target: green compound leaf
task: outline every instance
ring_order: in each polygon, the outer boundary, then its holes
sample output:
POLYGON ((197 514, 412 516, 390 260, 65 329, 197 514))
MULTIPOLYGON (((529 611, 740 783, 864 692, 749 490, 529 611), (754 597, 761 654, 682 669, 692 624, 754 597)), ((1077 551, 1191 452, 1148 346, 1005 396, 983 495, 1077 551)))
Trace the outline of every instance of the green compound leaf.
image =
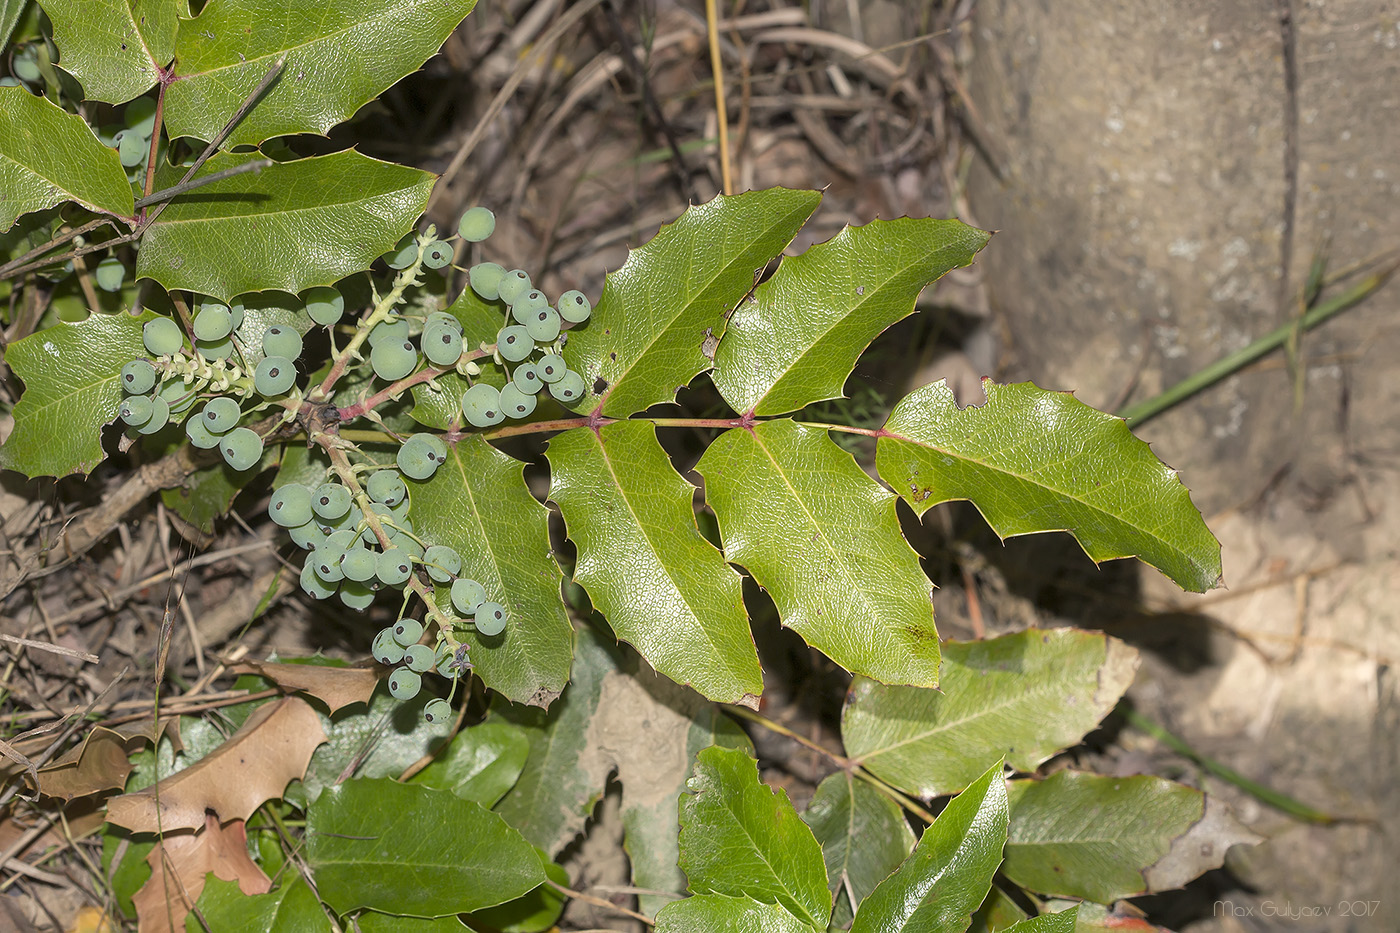
POLYGON ((849 772, 838 772, 821 781, 803 817, 821 846, 827 871, 828 885, 838 902, 835 924, 844 926, 863 900, 904 861, 915 844, 915 838, 900 808, 866 782, 855 780, 849 772))
POLYGON ((186 918, 185 929, 188 933, 203 933, 204 929, 217 930, 221 933, 280 933, 284 931, 305 931, 309 933, 330 933, 334 929, 315 895, 299 875, 290 872, 286 880, 276 891, 252 896, 242 893, 236 881, 224 881, 215 876, 208 877, 203 891, 197 903, 198 917, 193 912, 186 918))
POLYGON ((694 896, 669 904, 656 917, 655 933, 821 933, 827 927, 815 927, 799 919, 779 904, 759 902, 747 897, 735 897, 708 894, 694 896))
POLYGON ((897 871, 881 883, 860 906, 850 933, 921 933, 925 931, 962 932, 988 893, 1007 839, 1008 811, 1006 784, 1002 777, 1003 765, 999 761, 950 803, 924 833, 913 853, 897 871))
POLYGON ((607 276, 603 293, 586 327, 571 331, 564 355, 569 367, 582 373, 591 389, 576 409, 586 414, 601 406, 603 415, 621 418, 674 398, 677 390, 713 364, 714 342, 723 335, 727 315, 753 287, 755 274, 784 249, 821 200, 818 192, 775 188, 716 198, 689 209, 644 246, 632 251, 623 267, 607 276))
MULTIPOLYGON (((568 680, 572 649, 572 632, 561 595, 562 575, 550 551, 546 509, 531 495, 523 477, 523 464, 496 450, 475 434, 450 447, 447 461, 428 482, 409 481, 415 527, 427 542, 451 546, 463 557, 461 574, 483 583, 489 598, 506 607, 510 618, 503 634, 485 639, 469 626, 459 634, 470 647, 470 659, 483 682, 513 701, 546 707, 559 695, 568 680)), ((447 587, 438 587, 438 604, 451 612, 447 587)))
POLYGON ((459 797, 491 807, 514 785, 524 767, 530 748, 524 729, 499 717, 492 717, 482 723, 459 731, 445 752, 439 752, 432 762, 411 779, 412 783, 451 791, 459 797))
POLYGON ((1177 886, 1210 868, 1220 866, 1231 843, 1251 840, 1251 833, 1240 834, 1230 818, 1211 812, 1216 807, 1198 790, 1152 776, 1118 778, 1063 770, 1042 781, 1031 780, 1011 781, 1008 790, 1011 809, 1011 826, 1007 842, 1005 875, 1017 884, 1041 893, 1084 898, 1102 903, 1177 886), (1168 868, 1168 853, 1178 848, 1202 860, 1187 877, 1154 877, 1168 868), (1198 827, 1205 833, 1187 834, 1198 827))
POLYGON ((179 14, 188 15, 188 0, 43 0, 42 7, 53 23, 54 40, 61 52, 58 65, 80 81, 87 99, 117 104, 131 100, 153 86, 160 77, 160 69, 168 65, 173 56, 179 14))
POLYGON ((772 595, 782 622, 841 666, 884 682, 933 686, 937 683, 940 657, 929 583, 919 565, 917 555, 902 537, 895 511, 896 497, 873 480, 821 430, 781 419, 727 431, 713 442, 695 468, 706 480, 706 499, 717 516, 728 561, 743 566, 772 595))
POLYGON ((806 925, 824 931, 830 918, 832 902, 822 852, 810 828, 800 819, 782 788, 775 791, 759 780, 756 762, 741 750, 711 747, 697 754, 693 776, 687 785, 692 794, 680 799, 680 864, 694 893, 746 898, 779 905, 806 925))
POLYGON ((307 860, 313 871, 320 897, 340 914, 360 907, 409 916, 438 917, 490 907, 521 896, 546 880, 543 866, 536 850, 500 817, 476 803, 447 792, 381 779, 356 779, 326 789, 307 812, 307 860))
POLYGON ((1027 773, 1064 748, 1075 744, 1110 712, 1131 683, 1138 664, 1137 651, 1102 633, 1060 629, 1030 630, 983 641, 943 643, 942 679, 937 690, 882 685, 863 678, 854 679, 843 711, 842 738, 848 755, 879 777, 907 793, 925 798, 956 792, 980 775, 991 761, 1004 757, 1014 769, 1027 773))
POLYGON ((212 140, 279 58, 286 63, 276 81, 227 138, 224 146, 257 145, 272 137, 302 133, 324 134, 403 77, 419 68, 475 6, 475 0, 355 0, 330 4, 320 0, 225 0, 207 5, 199 16, 181 22, 175 45, 179 79, 166 90, 167 124, 172 138, 187 136, 212 140))
POLYGON ((66 112, 46 98, 33 96, 23 87, 0 87, 0 234, 9 230, 20 216, 72 200, 93 210, 123 218, 130 218, 135 212, 132 189, 116 151, 103 146, 80 116, 66 112))
POLYGON ((813 402, 842 397, 843 387, 861 353, 878 334, 914 311, 914 302, 923 287, 953 269, 969 265, 991 235, 957 221, 902 218, 843 229, 835 238, 782 261, 777 271, 736 308, 715 357, 713 381, 734 410, 767 416, 800 409, 813 402))
POLYGON ((579 554, 574 575, 620 638, 632 644, 656 670, 716 701, 756 706, 763 687, 762 672, 742 601, 740 578, 696 528, 693 504, 694 487, 677 473, 656 438, 654 425, 641 421, 620 421, 595 430, 577 427, 552 439, 548 451, 551 473, 551 498, 558 504, 579 554))
POLYGON ((951 390, 943 380, 917 389, 895 407, 877 443, 877 471, 920 515, 933 505, 952 500, 970 500, 1001 537, 1049 531, 1069 531, 1094 562, 1134 556, 1159 569, 1187 591, 1202 592, 1220 584, 1220 548, 1175 472, 1153 456, 1147 444, 1133 436, 1122 419, 1089 408, 1068 393, 1043 390, 1028 382, 1001 386, 984 379, 987 402, 981 406, 959 409, 951 390))
POLYGON ((77 324, 61 323, 11 344, 5 351, 5 362, 25 383, 26 389, 13 411, 14 430, 0 450, 0 468, 19 471, 31 477, 46 475, 61 477, 75 472, 88 473, 106 457, 101 444, 101 428, 116 418, 124 395, 119 382, 119 369, 133 359, 147 356, 142 340, 142 325, 157 316, 148 311, 139 316, 94 314, 77 324))
MULTIPOLYGON (((351 273, 365 270, 412 226, 424 208, 434 180, 430 173, 369 158, 353 150, 330 155, 275 164, 258 172, 245 172, 199 188, 173 201, 145 233, 138 256, 137 277, 153 278, 167 289, 186 289, 226 301, 245 292, 271 290, 298 293, 312 286, 330 284, 351 273)), ((243 164, 259 155, 243 154, 211 157, 198 174, 202 176, 243 164)), ((175 168, 161 172, 161 185, 179 181, 175 168)))

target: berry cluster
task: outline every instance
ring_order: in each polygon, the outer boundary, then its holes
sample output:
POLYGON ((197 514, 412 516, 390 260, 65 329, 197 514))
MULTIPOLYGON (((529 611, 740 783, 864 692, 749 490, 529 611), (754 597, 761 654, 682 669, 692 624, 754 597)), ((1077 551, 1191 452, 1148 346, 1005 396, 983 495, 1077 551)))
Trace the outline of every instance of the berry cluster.
MULTIPOLYGON (((305 348, 299 329, 279 323, 258 334, 263 357, 251 366, 242 304, 205 300, 189 319, 189 337, 171 318, 157 318, 144 325, 143 342, 151 357, 128 362, 119 377, 126 394, 119 416, 137 435, 148 435, 184 418, 185 434, 195 447, 218 449, 230 468, 249 471, 262 460, 264 438, 248 424, 263 408, 282 408, 284 421, 298 421, 332 459, 321 482, 283 484, 272 492, 267 513, 307 554, 300 575, 301 589, 317 600, 336 596, 350 609, 364 610, 384 587, 406 590, 400 621, 376 634, 372 650, 377 661, 394 668, 387 681, 392 696, 406 700, 418 695, 424 674, 434 672, 455 681, 472 668, 461 636, 468 624, 487 639, 503 635, 509 618, 501 593, 492 600, 482 583, 462 574, 463 556, 449 546, 427 543, 416 533, 410 514, 412 485, 430 480, 449 456, 445 440, 434 433, 384 437, 401 443, 392 463, 369 456, 333 429, 322 432, 305 416, 327 398, 335 374, 303 399, 296 368, 305 348), (424 603, 431 632, 404 612, 415 593, 424 603), (451 611, 440 610, 432 597, 434 585, 449 589, 451 611)), ((455 247, 429 229, 382 258, 397 274, 393 289, 360 320, 348 345, 332 350, 336 372, 364 360, 378 378, 394 384, 382 397, 452 369, 469 379, 481 373, 477 360, 492 356, 509 377, 501 390, 479 379, 464 392, 459 403, 465 422, 480 429, 533 414, 542 388, 563 405, 574 403, 585 393, 583 376, 567 369, 561 354, 567 325, 584 323, 593 309, 581 291, 564 292, 553 307, 524 271, 486 262, 468 269, 470 288, 483 299, 504 304, 508 317, 493 347, 465 348, 462 323, 452 314, 434 310, 421 317, 397 313, 406 288, 419 284, 419 271, 451 265, 455 247)), ((345 298, 337 289, 321 285, 302 294, 306 314, 315 324, 334 329, 345 314, 345 298)), ((494 215, 475 207, 461 217, 457 234, 468 243, 482 243, 494 230, 494 215)), ((447 700, 432 700, 424 711, 431 722, 451 715, 447 700)), ((342 419, 373 412, 370 404, 340 410, 342 419)))
POLYGON ((568 369, 559 351, 564 341, 563 324, 581 324, 591 315, 592 305, 580 291, 570 290, 561 295, 553 308, 544 293, 533 287, 528 273, 519 269, 508 271, 496 263, 487 262, 474 265, 469 272, 470 288, 483 299, 504 301, 508 309, 508 322, 497 332, 496 357, 504 364, 513 364, 510 381, 500 389, 482 382, 469 388, 461 397, 461 410, 467 422, 476 427, 492 427, 508 417, 525 418, 535 411, 537 394, 544 388, 562 405, 569 406, 581 399, 586 387, 582 374, 568 369))
POLYGON ((194 446, 204 449, 218 448, 228 466, 241 472, 252 468, 262 459, 263 439, 253 429, 237 426, 245 414, 243 405, 255 395, 264 397, 252 410, 284 399, 295 390, 297 371, 295 361, 302 353, 302 337, 294 328, 280 325, 269 326, 260 337, 264 356, 251 370, 233 358, 238 349, 233 333, 241 324, 245 312, 240 302, 231 306, 208 300, 197 310, 192 323, 195 353, 189 353, 181 327, 169 318, 156 318, 143 325, 143 344, 154 359, 137 359, 124 364, 119 377, 126 396, 119 410, 119 418, 139 434, 152 434, 190 413, 201 398, 207 399, 198 414, 185 420, 186 436, 194 446))

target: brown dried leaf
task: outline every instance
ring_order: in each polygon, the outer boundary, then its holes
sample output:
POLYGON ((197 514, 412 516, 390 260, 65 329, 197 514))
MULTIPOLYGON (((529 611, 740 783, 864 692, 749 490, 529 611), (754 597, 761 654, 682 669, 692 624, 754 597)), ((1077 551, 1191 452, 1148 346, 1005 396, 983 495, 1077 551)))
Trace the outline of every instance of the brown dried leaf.
POLYGON ((214 815, 207 815, 202 832, 166 834, 146 858, 153 871, 150 878, 132 898, 137 913, 140 933, 174 933, 185 930, 184 918, 201 893, 209 871, 222 880, 237 882, 243 893, 250 895, 266 893, 271 889, 271 881, 248 855, 245 823, 236 819, 222 826, 214 815))
POLYGON ((227 742, 194 765, 136 793, 114 797, 108 804, 108 821, 138 832, 153 832, 204 826, 206 811, 213 811, 222 820, 247 819, 265 800, 279 798, 288 782, 303 776, 313 750, 327 739, 318 715, 307 702, 297 697, 289 697, 260 706, 227 742))
POLYGON ((132 768, 128 755, 136 746, 148 740, 144 737, 134 738, 100 726, 90 731, 81 745, 71 750, 51 765, 39 770, 39 790, 42 795, 66 800, 106 790, 122 788, 132 768))
POLYGON ((305 664, 294 664, 259 661, 242 661, 229 668, 234 673, 252 673, 268 678, 284 689, 306 693, 323 701, 332 713, 347 705, 359 702, 367 704, 379 680, 379 673, 374 668, 347 668, 305 664))

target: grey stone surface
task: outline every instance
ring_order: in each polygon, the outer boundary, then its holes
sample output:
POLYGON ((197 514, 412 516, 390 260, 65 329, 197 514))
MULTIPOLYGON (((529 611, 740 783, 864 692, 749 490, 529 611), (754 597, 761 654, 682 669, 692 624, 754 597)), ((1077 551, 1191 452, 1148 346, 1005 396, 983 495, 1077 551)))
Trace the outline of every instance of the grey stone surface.
MULTIPOLYGON (((1001 231, 979 260, 1021 378, 1075 391, 1086 402, 1108 410, 1153 394, 1291 318, 1314 251, 1326 244, 1334 272, 1400 246, 1400 11, 1383 0, 1113 2, 980 0, 973 25, 972 94, 1007 172, 1001 181, 982 165, 973 171, 969 197, 978 222, 1001 231)), ((1259 892, 1234 902, 1273 907, 1273 915, 1205 917, 1191 930, 1400 930, 1400 905, 1389 877, 1400 855, 1394 667, 1400 640, 1391 624, 1400 594, 1400 285, 1399 281, 1304 338, 1303 405, 1295 410, 1294 382, 1278 353, 1138 430, 1181 475, 1224 545, 1225 581, 1237 594, 1185 601, 1145 573, 1144 598, 1209 616, 1223 643, 1207 667, 1188 676, 1166 664, 1146 667, 1138 689, 1143 705, 1240 771, 1325 808, 1379 818, 1377 826, 1300 827, 1217 782, 1209 787, 1234 800, 1270 842, 1237 858, 1238 870, 1259 892), (1375 900, 1369 914, 1344 916, 1347 906, 1375 900)))

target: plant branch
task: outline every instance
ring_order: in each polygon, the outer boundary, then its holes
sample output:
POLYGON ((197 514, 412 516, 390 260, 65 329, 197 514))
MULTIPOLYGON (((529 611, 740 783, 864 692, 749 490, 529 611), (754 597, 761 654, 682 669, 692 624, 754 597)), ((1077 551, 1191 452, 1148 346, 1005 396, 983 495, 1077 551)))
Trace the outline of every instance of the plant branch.
POLYGON ((822 746, 811 739, 757 712, 744 707, 731 705, 726 707, 727 711, 740 718, 745 719, 778 734, 791 739, 827 758, 843 770, 866 782, 910 813, 931 824, 935 818, 931 812, 911 798, 868 771, 858 762, 838 754, 822 746))
MULTIPOLYGON (((394 399, 413 386, 428 382, 441 375, 455 370, 451 367, 440 367, 428 365, 414 374, 399 380, 382 390, 354 404, 338 410, 340 421, 346 422, 361 416, 387 401, 394 399)), ((490 357, 496 352, 493 344, 489 347, 467 352, 463 357, 469 361, 490 357)))
POLYGON ((343 374, 350 360, 357 357, 359 348, 366 342, 373 327, 388 318, 408 287, 419 284, 417 276, 422 264, 424 251, 429 241, 420 235, 418 242, 418 254, 414 262, 397 274, 391 289, 359 323, 349 343, 339 351, 332 349, 335 361, 320 386, 310 393, 312 401, 324 401, 330 398, 333 387, 343 374))
POLYGON ((728 707, 728 711, 734 715, 759 725, 773 732, 795 741, 827 758, 843 770, 849 770, 856 766, 854 762, 822 746, 811 739, 761 714, 746 707, 733 705, 728 707))
POLYGON ((200 187, 238 175, 250 172, 258 172, 274 164, 274 160, 265 158, 256 160, 208 175, 178 183, 173 186, 154 193, 135 202, 137 209, 166 201, 200 187))
POLYGON ((1198 392, 1223 379, 1285 344, 1296 331, 1308 331, 1336 314, 1356 305, 1382 286, 1400 267, 1400 262, 1393 262, 1379 272, 1369 276, 1347 291, 1307 312, 1301 319, 1284 324, 1241 349, 1198 371, 1155 397, 1121 410, 1117 413, 1133 428, 1173 407, 1198 392))
POLYGON ((649 926, 655 926, 655 921, 643 914, 613 903, 605 899, 571 889, 555 882, 551 879, 546 879, 547 884, 560 893, 566 896, 600 908, 608 909, 637 920, 649 926))
MULTIPOLYGON (((344 449, 336 444, 330 435, 314 435, 313 439, 322 446, 330 459, 332 467, 340 479, 351 492, 353 499, 360 508, 366 523, 380 545, 381 550, 388 551, 392 546, 380 516, 371 508, 371 502, 357 478, 344 449)), ((444 636, 451 635, 454 620, 445 615, 435 602, 433 588, 423 583, 416 572, 411 574, 406 585, 424 604, 427 615, 438 624, 444 636)))

